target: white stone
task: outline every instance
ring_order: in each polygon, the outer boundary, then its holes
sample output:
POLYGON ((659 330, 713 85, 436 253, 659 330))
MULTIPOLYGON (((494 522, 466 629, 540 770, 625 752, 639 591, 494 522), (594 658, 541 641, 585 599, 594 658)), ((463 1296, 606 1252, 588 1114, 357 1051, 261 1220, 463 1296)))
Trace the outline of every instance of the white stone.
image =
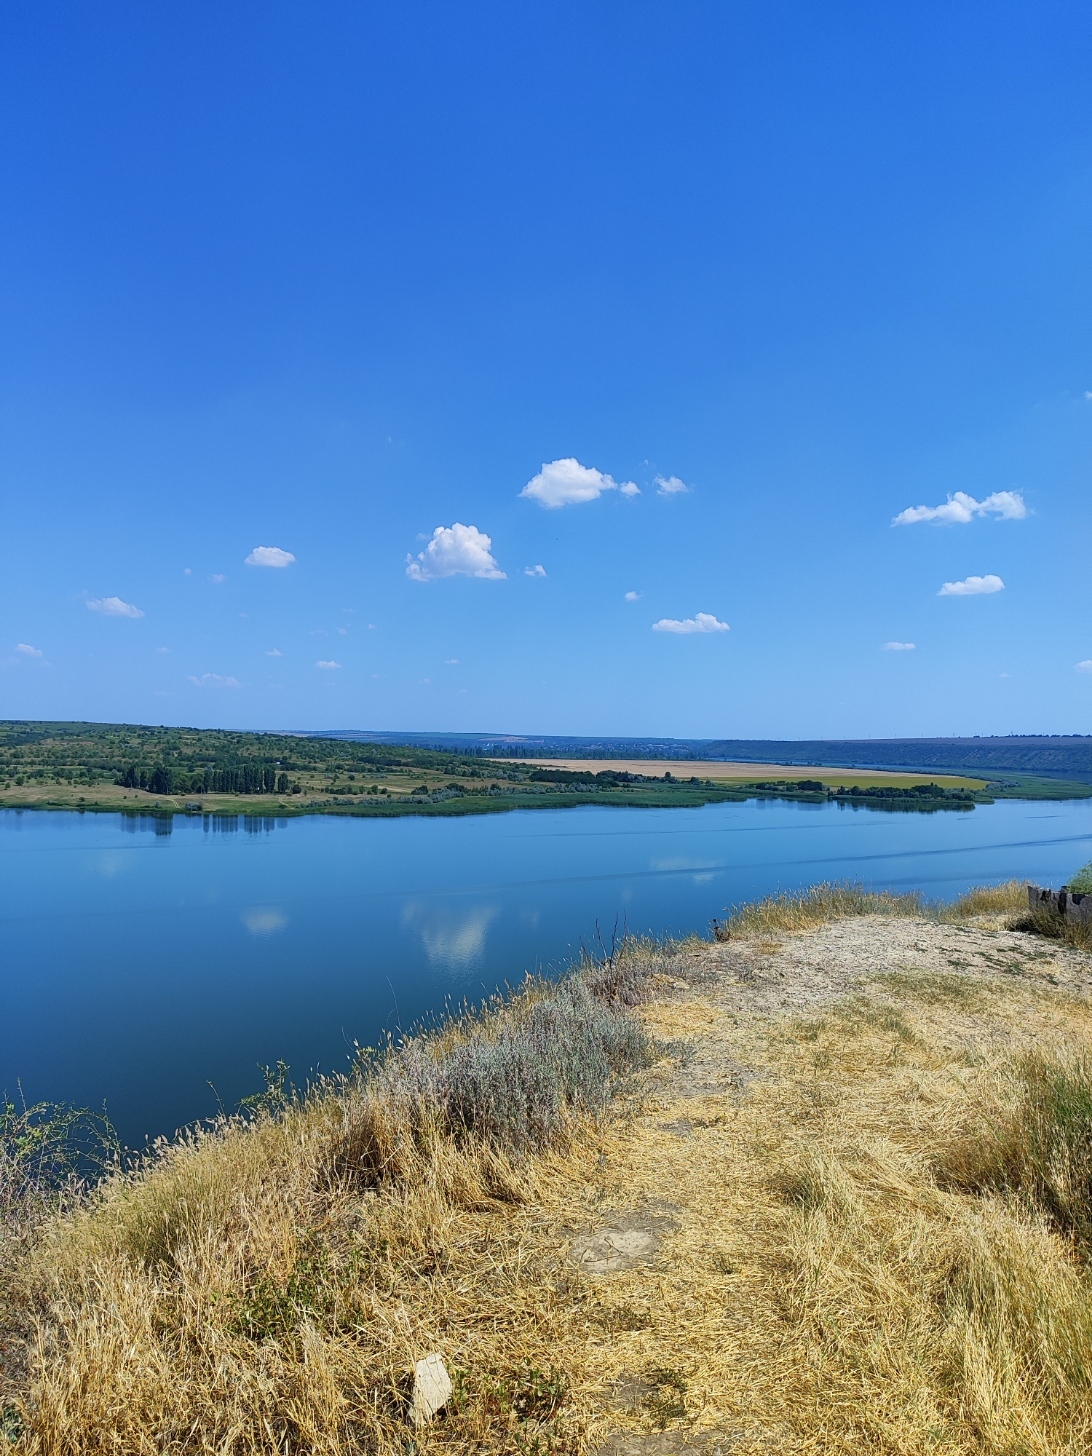
POLYGON ((446 1405, 453 1392, 453 1386, 441 1356, 437 1352, 427 1356, 416 1364, 411 1413, 412 1424, 416 1427, 423 1427, 446 1405))

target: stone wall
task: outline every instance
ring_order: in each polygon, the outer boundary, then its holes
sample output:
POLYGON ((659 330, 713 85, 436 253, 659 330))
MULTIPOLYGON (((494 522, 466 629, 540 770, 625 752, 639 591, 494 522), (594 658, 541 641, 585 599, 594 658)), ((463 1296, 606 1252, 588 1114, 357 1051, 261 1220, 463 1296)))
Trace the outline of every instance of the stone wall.
POLYGON ((1030 884, 1026 887, 1028 891, 1029 908, 1032 912, 1042 909, 1054 909, 1067 918, 1092 926, 1092 893, 1070 892, 1064 888, 1059 891, 1054 891, 1030 884))

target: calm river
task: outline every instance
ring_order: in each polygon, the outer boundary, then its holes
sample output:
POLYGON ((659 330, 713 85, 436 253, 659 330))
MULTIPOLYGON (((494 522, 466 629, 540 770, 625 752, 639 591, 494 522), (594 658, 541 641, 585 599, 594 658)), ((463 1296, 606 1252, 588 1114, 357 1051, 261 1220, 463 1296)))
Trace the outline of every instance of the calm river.
POLYGON ((157 819, 55 812, 0 811, 0 1092, 106 1108, 129 1145, 225 1107, 261 1086, 260 1064, 289 1062, 294 1080, 347 1067, 354 1042, 368 1044, 462 998, 475 999, 535 968, 558 968, 594 936, 597 919, 608 938, 614 922, 659 935, 702 930, 731 903, 828 879, 848 879, 950 899, 971 884, 1021 877, 1057 885, 1092 856, 1091 800, 1059 803, 1001 802, 966 813, 886 813, 838 806, 756 802, 668 810, 589 808, 442 819, 157 819))

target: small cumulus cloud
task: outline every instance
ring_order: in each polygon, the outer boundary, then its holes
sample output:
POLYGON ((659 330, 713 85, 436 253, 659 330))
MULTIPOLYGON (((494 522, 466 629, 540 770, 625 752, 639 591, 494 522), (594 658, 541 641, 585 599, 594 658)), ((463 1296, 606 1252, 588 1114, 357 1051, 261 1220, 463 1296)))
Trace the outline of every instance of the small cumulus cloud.
POLYGON ((415 557, 407 555, 406 575, 412 580, 423 582, 459 575, 495 580, 506 579, 506 573, 500 569, 492 554, 492 538, 476 528, 456 522, 450 527, 437 526, 424 550, 415 557))
POLYGON ((625 592, 624 599, 627 602, 635 602, 641 599, 642 594, 634 590, 625 592))
POLYGON ((86 604, 88 609, 102 615, 134 619, 144 617, 144 612, 133 604, 128 603, 116 596, 111 596, 100 599, 88 599, 86 604))
POLYGON ((250 566, 272 568, 285 568, 297 561, 294 554, 275 546, 257 546, 244 558, 244 563, 250 566))
POLYGON ((916 650, 916 644, 912 642, 890 641, 884 644, 884 650, 891 652, 900 652, 916 650))
POLYGON ((444 665, 459 665, 459 659, 452 658, 450 659, 446 659, 444 665))
POLYGON ((1004 589, 1004 581, 994 573, 981 576, 970 576, 960 581, 944 583, 938 592, 938 596, 966 596, 997 593, 1004 589))
POLYGON ((652 631, 684 635, 726 632, 730 630, 729 624, 719 621, 713 614, 699 612, 691 619, 661 619, 653 624, 652 631))
POLYGON ((155 650, 158 655, 165 655, 170 653, 171 649, 165 646, 158 646, 155 650))
POLYGON ((187 576, 192 576, 193 573, 191 568, 188 567, 183 570, 183 574, 187 576))
POLYGON ((337 629, 338 635, 348 635, 349 631, 349 627, 342 626, 337 629))
POLYGON ((1075 665, 1075 670, 1080 673, 1085 674, 1092 674, 1092 659, 1085 659, 1075 665))
POLYGON ((233 676, 226 676, 214 673, 205 673, 200 676, 190 675, 187 681, 198 687, 227 688, 237 689, 241 687, 241 683, 233 676))
POLYGON ((321 659, 316 661, 315 666, 317 669, 327 671, 340 670, 342 666, 339 662, 332 660, 323 660, 321 659))
POLYGON ((571 504, 584 503, 597 499, 603 492, 617 489, 624 496, 635 496, 641 492, 634 482, 617 483, 610 475, 582 465, 575 458, 569 457, 543 464, 539 473, 532 478, 520 493, 521 497, 534 500, 545 508, 554 509, 571 504))
POLYGON ((537 564, 533 566, 524 567, 524 574, 533 578, 545 578, 547 573, 543 565, 537 564))
POLYGON ((273 658, 278 658, 282 656, 282 654, 280 650, 276 648, 265 651, 267 652, 264 654, 273 658))
POLYGON ((30 658, 39 659, 43 657, 43 651, 35 646, 25 643, 17 643, 15 649, 15 651, 25 657, 30 658))
POLYGON ((977 517, 995 516, 1000 519, 1023 519, 1029 514, 1022 495, 1018 492, 1008 491, 995 492, 980 502, 961 490, 949 495, 945 503, 936 507, 920 506, 907 508, 894 517, 892 525, 905 525, 923 522, 935 522, 945 524, 967 524, 977 517))
POLYGON ((689 488, 681 479, 674 475, 667 477, 656 475, 655 482, 658 494, 667 496, 684 493, 689 493, 689 488))
POLYGON ((222 573, 215 573, 210 575, 210 581, 215 584, 222 584, 226 579, 226 575, 222 573))

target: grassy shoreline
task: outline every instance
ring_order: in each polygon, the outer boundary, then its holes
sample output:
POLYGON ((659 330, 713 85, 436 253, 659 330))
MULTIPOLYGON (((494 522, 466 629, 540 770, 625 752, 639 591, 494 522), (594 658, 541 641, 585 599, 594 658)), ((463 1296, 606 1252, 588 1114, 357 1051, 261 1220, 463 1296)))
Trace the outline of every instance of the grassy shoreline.
POLYGON ((243 1117, 195 1130, 84 1194, 75 1189, 0 1244, 0 1406, 12 1449, 35 1456, 69 1453, 405 1453, 407 1376, 428 1351, 439 1350, 456 1380, 446 1416, 412 1438, 423 1452, 573 1453, 625 1438, 652 1453, 665 1432, 695 1451, 730 1438, 739 1451, 941 1451, 951 1456, 1076 1455, 1092 1437, 1087 1401, 1092 1315, 1082 1187, 1092 1193, 1092 955, 1003 927, 1026 903, 1019 885, 981 889, 948 908, 836 886, 741 907, 711 941, 633 942, 555 982, 529 980, 508 1000, 363 1060, 355 1076, 296 1097, 275 1087, 243 1117))
POLYGON ((1001 797, 1072 798, 1092 796, 1092 785, 1016 777, 993 781, 959 776, 787 768, 779 772, 759 764, 751 775, 739 766, 678 762, 671 767, 637 761, 602 766, 595 760, 560 765, 403 746, 291 735, 142 727, 132 725, 0 722, 0 808, 160 814, 204 813, 284 817, 317 813, 386 818, 401 814, 445 816, 542 808, 569 808, 589 804, 670 808, 763 797, 818 803, 834 798, 864 807, 925 810, 966 808, 1001 797))

